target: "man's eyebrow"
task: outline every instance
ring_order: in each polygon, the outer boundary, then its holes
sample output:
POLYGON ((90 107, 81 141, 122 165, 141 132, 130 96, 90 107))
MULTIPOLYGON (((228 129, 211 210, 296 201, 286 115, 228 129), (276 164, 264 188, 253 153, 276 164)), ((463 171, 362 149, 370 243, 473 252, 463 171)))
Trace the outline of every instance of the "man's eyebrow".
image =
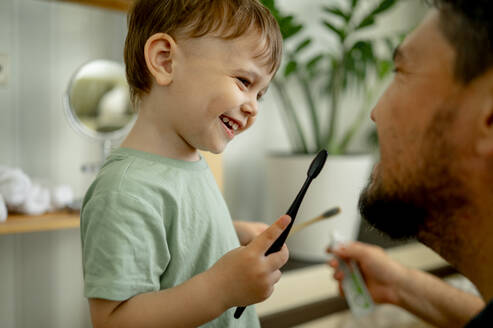
POLYGON ((401 46, 400 45, 396 47, 393 53, 393 59, 394 63, 403 59, 404 56, 402 50, 401 46))

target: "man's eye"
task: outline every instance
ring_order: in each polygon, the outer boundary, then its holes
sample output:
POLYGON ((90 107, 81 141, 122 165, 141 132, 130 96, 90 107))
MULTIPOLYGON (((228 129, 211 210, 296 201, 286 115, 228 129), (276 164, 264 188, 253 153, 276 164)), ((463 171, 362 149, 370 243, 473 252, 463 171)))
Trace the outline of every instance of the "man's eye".
POLYGON ((251 83, 248 79, 240 77, 237 77, 237 81, 238 79, 244 86, 248 88, 251 84, 251 83))

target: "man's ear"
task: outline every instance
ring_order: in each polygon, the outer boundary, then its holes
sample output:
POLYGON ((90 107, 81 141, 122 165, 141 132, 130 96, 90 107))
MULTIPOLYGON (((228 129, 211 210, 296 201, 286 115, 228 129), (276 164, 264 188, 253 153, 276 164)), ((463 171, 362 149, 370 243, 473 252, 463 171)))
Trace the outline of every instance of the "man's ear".
POLYGON ((478 154, 484 156, 493 156, 493 71, 490 71, 480 82, 485 83, 485 87, 479 96, 481 100, 477 103, 481 105, 478 118, 479 131, 476 147, 478 154))
POLYGON ((169 85, 173 79, 173 59, 175 55, 176 45, 175 41, 169 34, 163 33, 156 33, 147 40, 145 45, 144 52, 147 67, 149 71, 154 78, 157 84, 163 86, 169 85))

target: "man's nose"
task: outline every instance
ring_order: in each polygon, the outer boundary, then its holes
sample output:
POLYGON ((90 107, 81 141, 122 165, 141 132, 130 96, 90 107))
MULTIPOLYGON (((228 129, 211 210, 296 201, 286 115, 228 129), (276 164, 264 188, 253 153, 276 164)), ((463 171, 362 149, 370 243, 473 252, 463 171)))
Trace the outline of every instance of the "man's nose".
POLYGON ((376 112, 377 106, 375 106, 372 110, 370 116, 371 120, 374 122, 376 122, 376 112))

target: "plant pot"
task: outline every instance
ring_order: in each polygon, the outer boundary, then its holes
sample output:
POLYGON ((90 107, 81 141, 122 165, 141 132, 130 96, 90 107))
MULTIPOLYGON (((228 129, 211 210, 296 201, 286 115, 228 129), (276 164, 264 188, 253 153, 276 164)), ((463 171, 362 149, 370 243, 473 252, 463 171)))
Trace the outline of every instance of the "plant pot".
MULTIPOLYGON (((367 183, 373 160, 371 154, 359 155, 329 156, 322 171, 312 183, 305 196, 298 213, 295 224, 299 224, 318 216, 332 207, 337 206, 341 207, 341 213, 334 217, 316 223, 290 236, 287 241, 291 257, 302 260, 315 261, 325 261, 328 256, 325 251, 330 241, 330 232, 336 230, 346 240, 356 240, 359 231, 360 217, 357 207, 360 192, 367 183)), ((314 155, 269 155, 267 161, 267 172, 266 179, 267 197, 266 214, 271 223, 281 215, 286 212, 306 179, 307 172, 314 155)))

